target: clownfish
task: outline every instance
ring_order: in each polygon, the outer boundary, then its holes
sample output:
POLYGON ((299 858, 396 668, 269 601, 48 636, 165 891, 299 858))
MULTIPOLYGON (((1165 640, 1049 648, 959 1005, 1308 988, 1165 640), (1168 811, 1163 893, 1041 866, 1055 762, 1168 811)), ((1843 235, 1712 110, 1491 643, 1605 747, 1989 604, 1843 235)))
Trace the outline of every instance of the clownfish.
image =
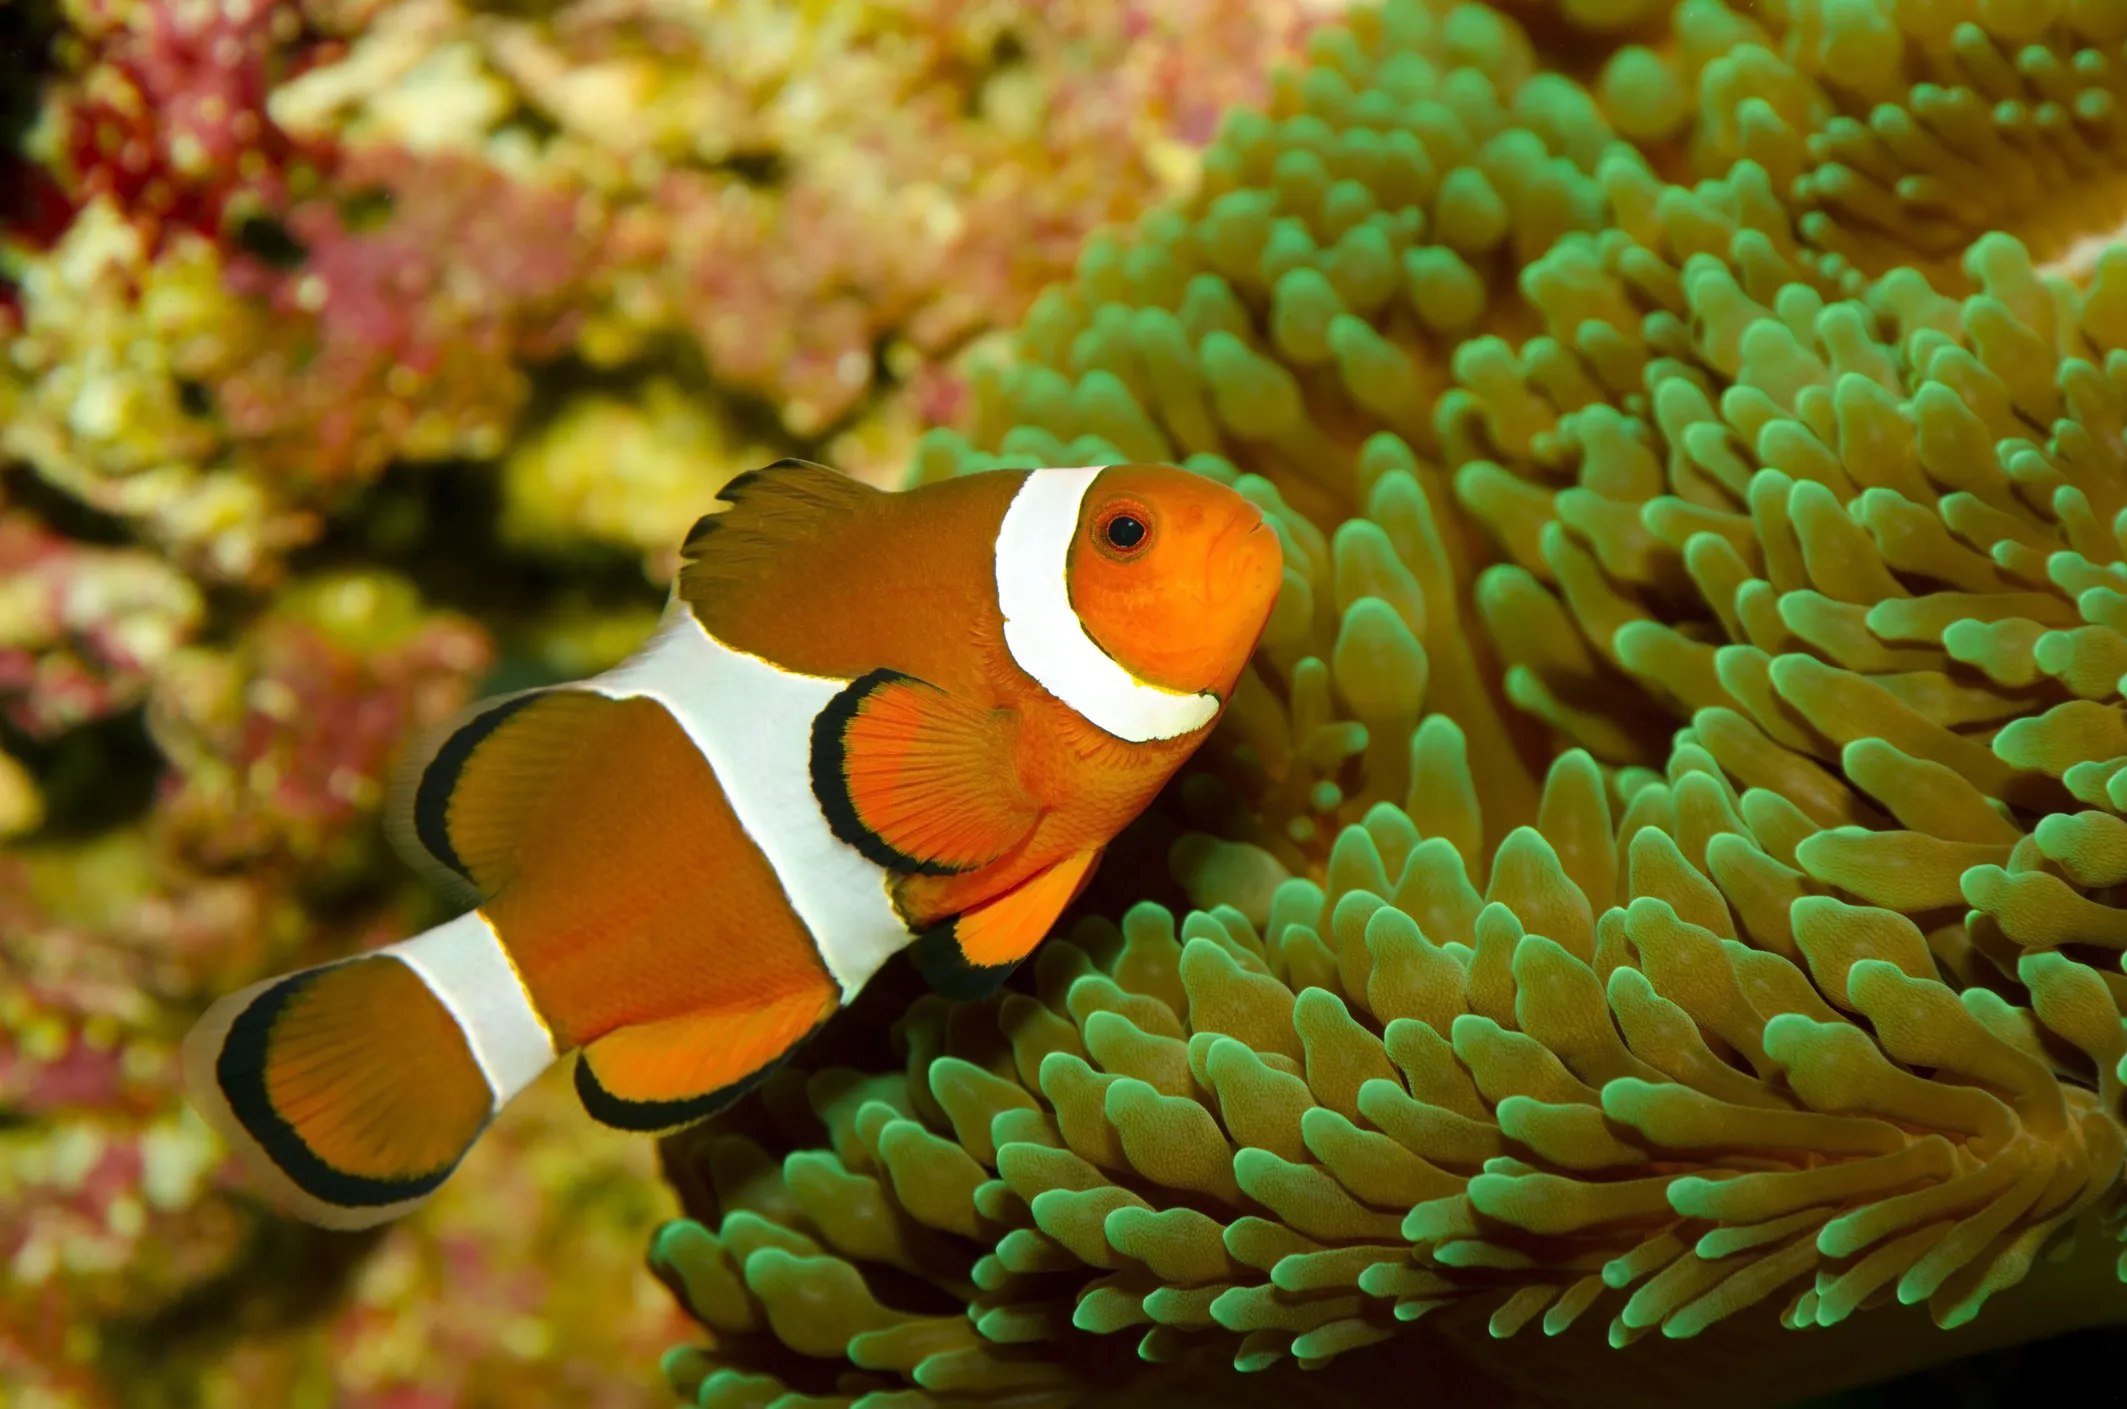
POLYGON ((935 989, 958 998, 993 992, 1086 885, 1107 843, 1144 808, 1211 730, 1263 631, 1283 573, 1279 539, 1253 504, 1221 483, 1166 465, 994 471, 897 493, 875 490, 819 465, 786 461, 732 479, 690 534, 661 626, 639 652, 601 676, 482 701, 401 771, 386 826, 403 855, 469 909, 456 919, 388 947, 266 981, 215 1002, 184 1042, 185 1080, 198 1108, 253 1168, 267 1197, 314 1223, 354 1229, 396 1218, 440 1186, 506 1102, 567 1053, 588 1114, 623 1130, 659 1132, 709 1116, 757 1084, 904 948, 935 989))

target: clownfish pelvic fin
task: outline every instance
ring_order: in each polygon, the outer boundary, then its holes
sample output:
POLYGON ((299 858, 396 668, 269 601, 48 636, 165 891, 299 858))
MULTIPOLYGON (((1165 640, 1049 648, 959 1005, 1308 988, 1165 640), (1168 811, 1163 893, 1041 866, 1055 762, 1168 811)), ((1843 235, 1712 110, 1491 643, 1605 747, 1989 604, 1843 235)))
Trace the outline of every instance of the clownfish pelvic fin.
POLYGON ((1095 849, 1076 853, 1033 875, 1006 893, 932 927, 918 937, 911 949, 915 964, 934 990, 951 999, 975 1000, 994 992, 1049 931, 1093 876, 1102 851, 1095 849))

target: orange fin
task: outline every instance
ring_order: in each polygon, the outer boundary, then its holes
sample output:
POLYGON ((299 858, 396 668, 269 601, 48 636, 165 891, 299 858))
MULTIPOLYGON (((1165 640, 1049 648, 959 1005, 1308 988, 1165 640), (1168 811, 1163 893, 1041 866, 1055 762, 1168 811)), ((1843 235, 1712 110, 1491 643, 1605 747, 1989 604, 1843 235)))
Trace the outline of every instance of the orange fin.
POLYGON ((734 477, 719 489, 718 499, 731 507, 698 519, 683 544, 679 586, 684 601, 713 600, 722 589, 756 584, 765 565, 866 508, 885 494, 828 467, 797 459, 786 459, 734 477))
POLYGON ((493 1094, 456 1017, 413 968, 390 956, 376 955, 316 968, 254 986, 218 1002, 195 1027, 183 1047, 187 1083, 201 1112, 252 1165, 275 1200, 313 1222, 344 1228, 368 1226, 399 1215, 444 1182, 493 1114, 493 1094))
POLYGON ((517 849, 528 827, 541 818, 543 802, 557 780, 601 741, 602 732, 618 715, 617 702, 586 690, 549 687, 483 701, 454 723, 425 755, 417 752, 400 772, 386 816, 386 831, 404 858, 460 901, 477 904, 495 895, 517 872, 517 849))
POLYGON ((1010 891, 926 930, 911 946, 916 965, 933 988, 950 999, 975 999, 994 991, 1046 935, 1067 906, 1075 899, 1091 878, 1101 852, 1092 850, 1072 855, 1029 878, 1010 891))
POLYGON ((666 1130, 713 1115, 759 1084, 836 1010, 839 990, 822 980, 738 1011, 697 1012, 620 1028, 586 1045, 575 1071, 578 1094, 591 1116, 609 1127, 646 1132, 666 1130))
POLYGON ((836 835, 885 869, 906 873, 941 875, 971 870, 994 860, 1021 842, 1037 821, 1039 805, 1020 780, 1013 757, 1018 717, 1009 711, 980 708, 934 686, 891 670, 877 670, 851 683, 821 711, 813 726, 811 765, 814 791, 836 835))

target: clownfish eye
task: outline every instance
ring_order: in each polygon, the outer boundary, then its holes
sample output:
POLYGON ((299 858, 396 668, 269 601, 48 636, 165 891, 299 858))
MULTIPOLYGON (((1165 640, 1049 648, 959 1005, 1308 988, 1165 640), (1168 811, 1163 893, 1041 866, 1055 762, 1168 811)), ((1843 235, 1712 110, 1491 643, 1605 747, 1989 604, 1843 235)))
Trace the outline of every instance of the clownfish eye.
POLYGON ((1135 558, 1149 546, 1154 532, 1153 516, 1140 504, 1126 499, 1104 506, 1088 527, 1094 547, 1110 559, 1125 560, 1135 558))

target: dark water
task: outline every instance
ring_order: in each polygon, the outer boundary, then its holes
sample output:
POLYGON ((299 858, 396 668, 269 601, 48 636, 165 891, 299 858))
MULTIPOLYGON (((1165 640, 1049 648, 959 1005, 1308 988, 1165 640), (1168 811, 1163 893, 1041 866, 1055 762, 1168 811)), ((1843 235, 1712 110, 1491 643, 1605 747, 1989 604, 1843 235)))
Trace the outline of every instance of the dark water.
POLYGON ((1951 1363, 1880 1385, 1808 1401, 1797 1409, 1993 1409, 1997 1406, 2076 1406, 2081 1409, 2127 1404, 2127 1328, 2084 1331, 1951 1363))

